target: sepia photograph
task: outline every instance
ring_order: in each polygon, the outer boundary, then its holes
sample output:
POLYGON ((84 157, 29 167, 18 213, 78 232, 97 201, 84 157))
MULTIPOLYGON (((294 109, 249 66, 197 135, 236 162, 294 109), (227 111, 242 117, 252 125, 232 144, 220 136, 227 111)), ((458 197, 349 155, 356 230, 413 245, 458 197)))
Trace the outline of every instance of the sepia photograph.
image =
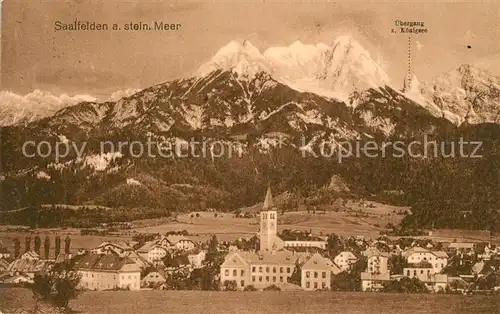
POLYGON ((0 0, 0 314, 282 314, 472 314, 500 314, 500 1, 369 1, 317 1, 63 0, 0 0))

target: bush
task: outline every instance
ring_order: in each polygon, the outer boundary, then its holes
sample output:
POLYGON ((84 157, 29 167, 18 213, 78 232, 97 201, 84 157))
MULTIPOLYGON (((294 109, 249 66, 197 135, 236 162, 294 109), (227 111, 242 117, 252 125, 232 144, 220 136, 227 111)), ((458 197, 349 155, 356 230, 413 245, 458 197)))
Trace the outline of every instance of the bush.
POLYGON ((245 291, 257 291, 258 289, 254 287, 256 286, 251 285, 249 285, 245 287, 244 290, 245 291))
POLYGON ((225 291, 236 291, 237 289, 237 282, 233 280, 231 281, 227 280, 223 282, 225 283, 224 284, 223 289, 225 291))
POLYGON ((282 289, 277 286, 273 284, 273 285, 267 287, 262 290, 264 291, 282 291, 280 290, 282 289))

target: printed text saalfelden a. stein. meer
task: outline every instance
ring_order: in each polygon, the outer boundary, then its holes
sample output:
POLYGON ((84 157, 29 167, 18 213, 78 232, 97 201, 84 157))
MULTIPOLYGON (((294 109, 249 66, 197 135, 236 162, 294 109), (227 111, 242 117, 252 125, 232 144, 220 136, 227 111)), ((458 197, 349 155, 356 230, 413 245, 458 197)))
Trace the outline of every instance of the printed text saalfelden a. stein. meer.
POLYGON ((162 21, 149 22, 139 22, 115 23, 101 23, 93 21, 77 19, 69 23, 58 20, 54 22, 54 31, 106 31, 110 30, 117 31, 123 30, 128 31, 178 31, 183 26, 179 23, 174 23, 162 21))

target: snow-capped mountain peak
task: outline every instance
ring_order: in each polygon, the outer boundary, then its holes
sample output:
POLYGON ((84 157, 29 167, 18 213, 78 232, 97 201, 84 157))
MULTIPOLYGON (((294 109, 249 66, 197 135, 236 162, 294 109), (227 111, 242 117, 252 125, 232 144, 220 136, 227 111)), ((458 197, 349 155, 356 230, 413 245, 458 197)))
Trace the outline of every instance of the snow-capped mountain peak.
POLYGON ((325 72, 320 74, 318 78, 324 80, 330 84, 332 89, 341 91, 348 90, 357 91, 369 88, 375 88, 389 84, 389 78, 387 72, 371 57, 370 53, 366 50, 355 40, 349 36, 340 36, 333 42, 332 47, 327 56, 325 72))
POLYGON ((268 62, 256 47, 251 44, 249 40, 244 40, 242 44, 233 40, 223 47, 219 49, 217 53, 207 62, 198 68, 197 76, 205 76, 214 71, 219 70, 228 71, 226 70, 231 70, 240 76, 251 78, 256 74, 263 71, 269 72, 270 68, 268 62))
POLYGON ((313 45, 307 44, 297 41, 286 47, 272 47, 266 50, 264 54, 274 70, 274 75, 277 80, 283 81, 296 90, 311 92, 344 100, 354 91, 360 91, 370 88, 376 88, 387 85, 389 80, 387 73, 370 55, 359 43, 349 36, 340 36, 334 40, 331 45, 320 43, 313 45))
POLYGON ((324 96, 345 100, 353 92, 359 92, 371 88, 377 88, 387 85, 389 80, 386 72, 355 39, 349 36, 340 36, 329 45, 323 43, 311 44, 305 44, 298 40, 288 46, 274 47, 268 48, 263 54, 247 40, 240 42, 232 41, 223 47, 207 62, 200 67, 197 72, 197 77, 203 77, 216 70, 230 71, 237 73, 239 77, 253 78, 259 72, 268 72, 274 79, 287 85, 298 91, 305 92, 312 92, 324 96))

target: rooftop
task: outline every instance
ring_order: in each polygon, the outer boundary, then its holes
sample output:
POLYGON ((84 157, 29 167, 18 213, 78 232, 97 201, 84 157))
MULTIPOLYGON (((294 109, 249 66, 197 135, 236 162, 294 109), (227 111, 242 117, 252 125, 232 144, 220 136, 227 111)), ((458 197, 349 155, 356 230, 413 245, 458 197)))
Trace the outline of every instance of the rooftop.
POLYGON ((269 186, 267 190, 264 202, 262 209, 263 210, 269 210, 273 208, 274 206, 273 198, 272 195, 271 191, 271 187, 269 186))
POLYGON ((75 269, 80 270, 110 271, 117 271, 121 269, 124 265, 129 264, 135 264, 133 261, 127 258, 119 256, 115 254, 103 254, 87 253, 87 254, 76 257, 74 261, 75 269))

